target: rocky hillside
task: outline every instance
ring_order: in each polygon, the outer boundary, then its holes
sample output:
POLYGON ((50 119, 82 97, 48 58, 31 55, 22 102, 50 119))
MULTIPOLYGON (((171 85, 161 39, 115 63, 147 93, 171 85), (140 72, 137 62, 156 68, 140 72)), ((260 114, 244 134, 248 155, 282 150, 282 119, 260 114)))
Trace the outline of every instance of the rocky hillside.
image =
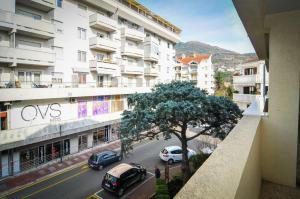
POLYGON ((220 66, 233 67, 250 59, 256 58, 256 54, 252 53, 241 54, 215 46, 213 46, 197 41, 191 41, 187 42, 182 42, 178 43, 175 47, 176 51, 176 56, 180 56, 183 54, 187 55, 191 55, 194 53, 206 53, 213 54, 212 61, 215 66, 216 67, 220 66))

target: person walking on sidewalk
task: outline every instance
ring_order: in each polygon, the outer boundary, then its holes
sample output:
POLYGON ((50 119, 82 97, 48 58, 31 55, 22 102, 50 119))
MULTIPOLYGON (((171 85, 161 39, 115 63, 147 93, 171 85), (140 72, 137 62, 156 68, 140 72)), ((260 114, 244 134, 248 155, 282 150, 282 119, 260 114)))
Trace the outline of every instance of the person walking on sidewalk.
POLYGON ((159 179, 161 175, 160 168, 159 170, 158 166, 155 166, 155 175, 156 179, 159 179))

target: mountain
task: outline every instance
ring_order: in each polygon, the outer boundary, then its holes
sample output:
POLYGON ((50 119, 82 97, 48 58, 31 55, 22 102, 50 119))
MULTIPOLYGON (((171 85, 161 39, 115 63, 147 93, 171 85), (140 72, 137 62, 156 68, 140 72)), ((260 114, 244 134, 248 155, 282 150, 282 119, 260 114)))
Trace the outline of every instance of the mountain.
POLYGON ((175 45, 176 52, 176 56, 179 57, 183 54, 187 56, 192 55, 195 53, 200 54, 212 54, 212 61, 215 67, 217 68, 220 66, 224 66, 228 68, 230 68, 242 63, 246 62, 248 60, 257 58, 255 53, 249 53, 241 54, 236 52, 221 48, 217 46, 212 46, 208 44, 197 41, 189 41, 187 42, 181 42, 175 45))

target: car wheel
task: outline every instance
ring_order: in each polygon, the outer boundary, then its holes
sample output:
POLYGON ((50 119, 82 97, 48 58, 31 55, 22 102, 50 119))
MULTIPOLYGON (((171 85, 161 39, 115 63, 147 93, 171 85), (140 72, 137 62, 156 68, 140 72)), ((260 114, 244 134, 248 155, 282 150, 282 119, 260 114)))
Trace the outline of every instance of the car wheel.
POLYGON ((117 194, 120 198, 124 193, 124 188, 120 188, 117 194))
POLYGON ((103 165, 100 165, 98 168, 98 170, 102 170, 103 169, 103 165))
POLYGON ((168 162, 169 166, 170 165, 174 163, 174 160, 173 159, 169 159, 168 162))
POLYGON ((146 177, 146 174, 141 174, 140 179, 140 181, 144 181, 146 177))

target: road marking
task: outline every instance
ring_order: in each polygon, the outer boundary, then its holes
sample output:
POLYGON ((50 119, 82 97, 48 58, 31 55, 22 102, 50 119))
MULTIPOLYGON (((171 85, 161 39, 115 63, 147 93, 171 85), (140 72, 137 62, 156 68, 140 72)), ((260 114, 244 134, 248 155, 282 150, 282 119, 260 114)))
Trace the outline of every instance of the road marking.
POLYGON ((81 167, 82 170, 88 168, 88 165, 83 165, 85 166, 81 167))
POLYGON ((143 181, 144 182, 140 184, 133 189, 129 192, 122 196, 122 199, 124 199, 135 191, 135 190, 143 185, 148 181, 153 178, 155 177, 153 176, 152 176, 147 179, 143 181))
POLYGON ((85 199, 102 199, 102 198, 95 194, 93 194, 89 196, 85 199))
POLYGON ((50 185, 38 190, 39 191, 36 191, 24 197, 21 198, 24 199, 25 199, 37 194, 41 192, 51 188, 59 184, 68 180, 84 173, 90 170, 91 169, 85 169, 78 173, 63 179, 55 183, 50 185))
POLYGON ((53 175, 48 176, 40 180, 37 180, 36 182, 26 185, 25 185, 22 187, 11 192, 7 193, 2 196, 0 196, 0 199, 4 199, 6 197, 11 195, 28 188, 38 184, 55 177, 59 175, 63 174, 67 172, 77 168, 85 164, 87 163, 85 163, 74 167, 68 168, 61 172, 57 171, 59 172, 53 175))

